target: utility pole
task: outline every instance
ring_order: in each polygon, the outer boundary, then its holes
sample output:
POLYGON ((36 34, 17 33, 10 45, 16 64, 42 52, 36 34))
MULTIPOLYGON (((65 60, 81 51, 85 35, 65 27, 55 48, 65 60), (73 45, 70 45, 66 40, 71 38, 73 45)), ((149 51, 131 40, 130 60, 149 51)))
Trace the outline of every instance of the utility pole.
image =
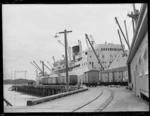
POLYGON ((68 50, 67 41, 67 33, 73 32, 71 31, 67 31, 66 28, 63 32, 59 32, 59 34, 64 34, 64 38, 65 46, 65 53, 66 67, 66 91, 70 90, 69 89, 68 78, 68 61, 67 48, 68 50))

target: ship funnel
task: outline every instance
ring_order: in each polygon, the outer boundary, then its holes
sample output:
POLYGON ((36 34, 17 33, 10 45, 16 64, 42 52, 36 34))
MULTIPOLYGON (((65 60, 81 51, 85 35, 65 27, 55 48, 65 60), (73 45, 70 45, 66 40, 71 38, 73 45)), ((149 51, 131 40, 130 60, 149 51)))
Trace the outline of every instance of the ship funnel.
POLYGON ((82 44, 80 40, 78 40, 79 50, 80 54, 82 51, 82 44))
POLYGON ((77 55, 79 52, 79 46, 77 45, 75 46, 73 46, 72 49, 74 55, 77 55))
POLYGON ((77 46, 73 46, 72 49, 73 61, 75 61, 75 57, 79 52, 79 45, 75 45, 77 46))

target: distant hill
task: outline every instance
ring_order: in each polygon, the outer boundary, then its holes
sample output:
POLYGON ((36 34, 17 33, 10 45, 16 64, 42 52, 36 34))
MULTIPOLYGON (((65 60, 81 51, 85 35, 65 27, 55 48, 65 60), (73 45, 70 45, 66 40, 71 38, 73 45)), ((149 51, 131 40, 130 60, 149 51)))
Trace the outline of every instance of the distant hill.
POLYGON ((16 80, 6 79, 8 80, 4 80, 3 83, 6 84, 27 84, 29 82, 35 82, 35 80, 22 79, 14 79, 16 80))

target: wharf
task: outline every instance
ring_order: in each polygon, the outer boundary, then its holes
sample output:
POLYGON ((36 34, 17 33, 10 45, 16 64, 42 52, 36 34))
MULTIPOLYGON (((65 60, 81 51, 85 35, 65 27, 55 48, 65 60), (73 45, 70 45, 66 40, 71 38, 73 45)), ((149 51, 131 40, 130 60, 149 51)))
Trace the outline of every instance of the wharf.
MULTIPOLYGON (((90 103, 94 101, 92 100, 98 100, 97 98, 101 96, 103 97, 102 101, 105 102, 106 99, 110 97, 110 92, 107 90, 103 90, 99 87, 94 87, 92 88, 88 88, 88 91, 84 91, 79 93, 64 97, 50 101, 49 101, 39 104, 31 106, 14 107, 7 107, 5 108, 5 112, 78 112, 79 109, 77 108, 80 108, 84 106, 86 103, 87 105, 92 104, 90 103)), ((97 104, 97 106, 93 108, 97 108, 102 104, 97 104)), ((90 110, 92 111, 96 110, 94 109, 90 110)))
POLYGON ((110 112, 108 111, 112 112, 133 111, 149 111, 149 105, 142 100, 135 96, 132 92, 128 90, 124 87, 109 87, 100 86, 96 87, 88 88, 88 91, 84 91, 79 93, 64 97, 50 101, 49 101, 39 104, 31 106, 13 107, 4 107, 4 112, 110 112), (113 92, 111 92, 107 90, 111 90, 113 92))
MULTIPOLYGON (((36 96, 43 97, 56 94, 66 92, 65 85, 37 85, 39 86, 33 85, 13 85, 12 88, 14 91, 21 92, 28 94, 34 95, 36 96)), ((71 91, 77 89, 77 87, 71 86, 70 85, 69 91, 71 91)))

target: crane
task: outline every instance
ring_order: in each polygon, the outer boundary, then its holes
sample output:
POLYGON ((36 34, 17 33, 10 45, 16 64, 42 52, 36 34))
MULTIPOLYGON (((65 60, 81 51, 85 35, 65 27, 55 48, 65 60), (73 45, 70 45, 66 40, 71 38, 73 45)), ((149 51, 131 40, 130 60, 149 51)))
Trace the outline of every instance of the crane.
POLYGON ((86 37, 91 46, 92 49, 98 61, 98 62, 100 65, 102 69, 100 70, 104 70, 104 68, 101 63, 100 58, 99 60, 98 56, 95 51, 92 44, 91 43, 89 39, 87 34, 85 34, 86 37))
POLYGON ((130 51, 130 46, 125 36, 119 23, 117 19, 117 17, 115 17, 116 22, 122 34, 127 45, 130 51))
POLYGON ((52 67, 50 68, 53 68, 51 64, 50 65, 49 61, 46 62, 52 67))
POLYGON ((91 40, 92 39, 91 43, 92 43, 93 46, 94 44, 94 42, 96 46, 96 42, 94 40, 92 35, 90 35, 91 40))
POLYGON ((65 56, 63 55, 62 56, 65 60, 65 56))
POLYGON ((50 69, 45 63, 44 66, 45 66, 51 71, 53 70, 51 69, 50 69))
MULTIPOLYGON (((68 46, 67 50, 69 59, 71 62, 71 47, 68 45, 68 46)), ((65 45, 60 41, 62 40, 58 40, 59 43, 65 47, 65 45)))
POLYGON ((31 62, 31 63, 34 67, 40 71, 41 71, 40 68, 39 68, 34 64, 31 62))
POLYGON ((42 70, 41 70, 35 65, 31 62, 31 63, 36 69, 36 74, 38 78, 38 73, 37 69, 40 71, 39 74, 42 74, 42 70))
POLYGON ((35 61, 32 62, 42 71, 40 67, 37 65, 35 61))
POLYGON ((118 33, 121 45, 123 53, 125 56, 125 52, 123 46, 123 45, 120 34, 119 30, 118 29, 118 33))
POLYGON ((65 47, 65 45, 60 41, 62 40, 58 40, 59 43, 65 47))
POLYGON ((55 64, 55 59, 53 55, 52 59, 53 57, 53 61, 55 64))
POLYGON ((90 48, 88 42, 89 41, 85 38, 88 49, 89 51, 90 48))
POLYGON ((40 71, 40 74, 43 73, 42 69, 37 65, 35 61, 32 62, 37 66, 40 71))

